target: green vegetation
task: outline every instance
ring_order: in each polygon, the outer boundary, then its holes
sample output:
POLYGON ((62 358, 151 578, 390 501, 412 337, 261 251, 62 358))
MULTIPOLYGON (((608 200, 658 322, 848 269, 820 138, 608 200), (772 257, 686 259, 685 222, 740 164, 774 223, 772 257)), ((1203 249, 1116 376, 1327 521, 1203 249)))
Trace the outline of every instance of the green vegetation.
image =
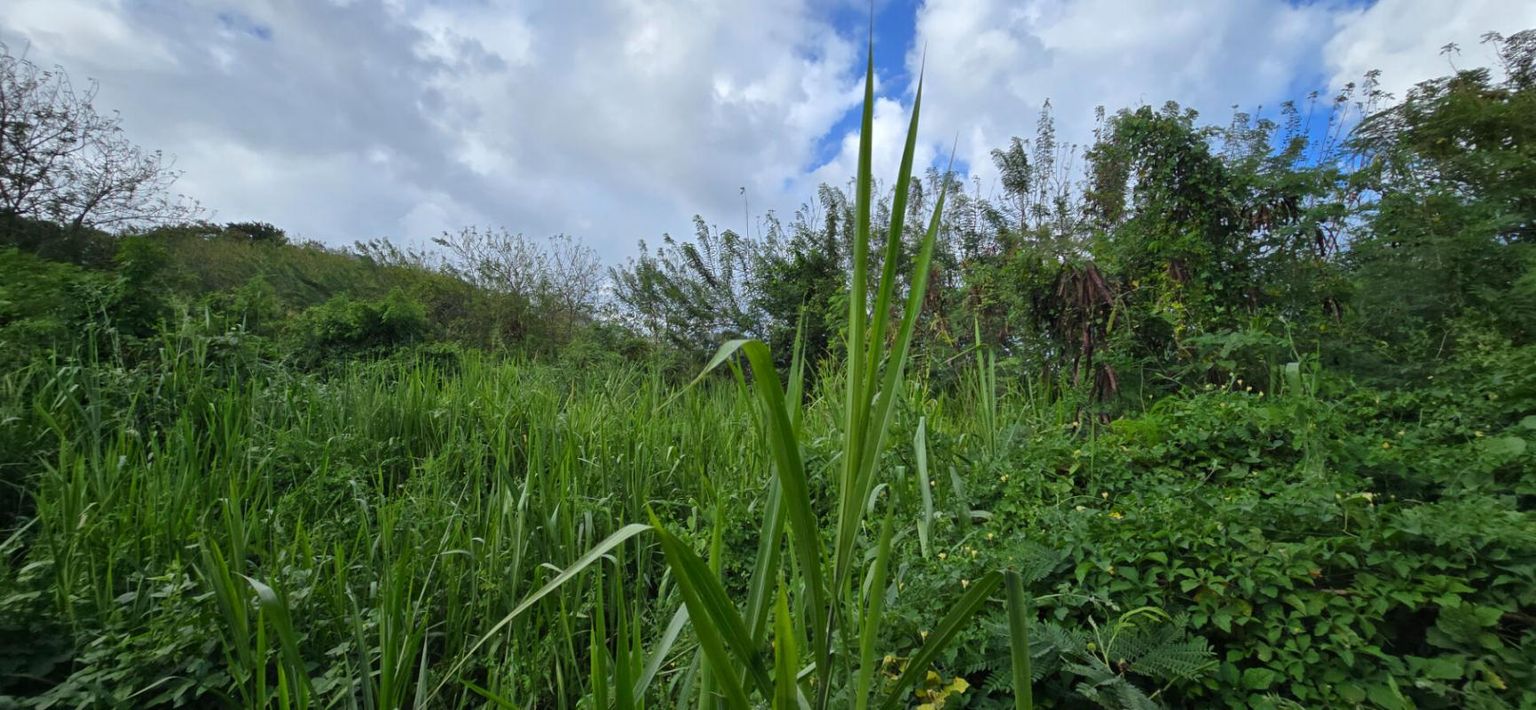
POLYGON ((97 232, 107 221, 7 210, 0 226, 0 707, 1112 707, 1536 707, 1536 253, 1536 32, 1493 38, 1504 64, 1427 82, 1396 104, 1364 85, 1327 105, 1324 136, 1292 105, 1277 123, 1240 115, 1218 128, 1175 106, 1119 111, 1103 120, 1081 181, 1068 175, 1047 114, 1035 136, 994 153, 1006 194, 987 200, 943 172, 912 178, 917 107, 894 189, 879 195, 869 171, 870 84, 853 198, 834 188, 759 239, 707 228, 613 270, 608 304, 596 258, 577 242, 468 228, 422 253, 378 241, 341 249, 294 242, 273 225, 189 223, 97 232))

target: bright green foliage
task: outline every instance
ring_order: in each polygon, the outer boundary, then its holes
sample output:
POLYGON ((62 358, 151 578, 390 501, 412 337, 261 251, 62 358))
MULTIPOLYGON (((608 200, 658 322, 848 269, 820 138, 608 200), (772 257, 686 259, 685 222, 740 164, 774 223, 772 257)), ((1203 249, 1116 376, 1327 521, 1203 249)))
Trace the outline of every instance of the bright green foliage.
POLYGON ((377 301, 358 301, 345 296, 339 296, 306 311, 295 320, 292 327, 297 353, 303 362, 316 362, 340 352, 399 347, 422 339, 428 328, 425 308, 398 290, 377 301))
POLYGON ((916 111, 895 189, 877 194, 866 140, 852 189, 826 188, 786 226, 769 219, 755 238, 707 227, 614 273, 624 317, 606 318, 583 288, 563 289, 551 248, 582 259, 580 245, 465 229, 446 258, 373 241, 346 251, 293 242, 271 224, 185 225, 123 236, 0 215, 0 602, 0 707, 335 707, 772 708, 1269 707, 1484 708, 1536 706, 1536 260, 1531 250, 1536 33, 1491 38, 1505 65, 1431 81, 1385 108, 1370 81, 1333 102, 1324 139, 1293 105, 1275 123, 1239 114, 1219 128, 1176 106, 1111 113, 1087 151, 1088 184, 1072 185, 1047 110, 1034 137, 996 152, 1002 193, 979 197, 937 170, 912 180, 916 111), (704 377, 682 384, 723 340, 704 377))

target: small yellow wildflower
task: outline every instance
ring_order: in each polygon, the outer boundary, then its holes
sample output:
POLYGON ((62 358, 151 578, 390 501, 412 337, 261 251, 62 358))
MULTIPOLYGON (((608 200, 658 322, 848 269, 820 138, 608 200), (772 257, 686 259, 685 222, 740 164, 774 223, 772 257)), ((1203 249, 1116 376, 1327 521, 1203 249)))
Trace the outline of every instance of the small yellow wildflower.
POLYGON ((1118 511, 1113 511, 1109 513, 1109 517, 1116 520, 1122 519, 1124 517, 1122 513, 1118 511))
POLYGON ((961 579, 960 582, 962 588, 968 588, 970 583, 968 579, 961 579))
POLYGON ((1381 445, 1381 448, 1385 450, 1391 448, 1391 444, 1387 441, 1383 441, 1381 445))

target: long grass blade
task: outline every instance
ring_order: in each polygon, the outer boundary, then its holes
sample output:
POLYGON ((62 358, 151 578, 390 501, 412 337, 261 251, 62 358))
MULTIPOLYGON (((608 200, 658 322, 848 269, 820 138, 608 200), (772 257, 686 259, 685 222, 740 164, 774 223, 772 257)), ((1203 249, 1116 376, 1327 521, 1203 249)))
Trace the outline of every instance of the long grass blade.
POLYGON ((429 701, 437 695, 450 679, 454 678, 462 667, 485 643, 519 616, 543 598, 563 585, 613 549, 632 537, 652 530, 652 525, 633 523, 623 527, 589 550, 575 562, 521 602, 510 612, 483 634, 481 638, 465 652, 428 696, 429 701))
POLYGON ((916 654, 910 657, 906 669, 891 688, 885 701, 881 706, 882 710, 895 710, 903 705, 905 693, 918 679, 924 675, 935 658, 953 639, 970 619, 985 603, 989 594, 1001 583, 1001 573, 992 572, 971 584, 967 591, 927 638, 916 654))
POLYGON ((928 469, 926 433, 926 417, 920 417, 914 440, 914 455, 922 507, 921 515, 917 527, 921 554, 926 560, 930 555, 930 541, 932 522, 934 518, 932 483, 928 469))
POLYGON ((659 521, 653 522, 669 565, 675 573, 678 589, 687 607, 697 637, 719 685, 732 707, 745 708, 751 706, 747 693, 736 674, 736 667, 745 667, 748 679, 764 697, 771 697, 772 682, 762 664, 761 653, 752 644, 744 623, 726 596, 723 588, 705 563, 680 540, 660 526, 659 521))
POLYGON ((893 529, 893 511, 888 509, 883 522, 864 608, 860 641, 860 662, 854 694, 857 710, 863 710, 868 707, 871 697, 875 666, 875 646, 882 620, 893 529))
POLYGON ((1029 639, 1029 626, 1030 620, 1029 601, 1022 577, 1018 571, 1010 570, 1004 574, 1004 582, 1007 599, 1010 634, 1011 664, 1016 710, 1033 710, 1032 679, 1032 662, 1029 639))
POLYGON ((786 594, 781 583, 776 596, 774 646, 775 662, 773 706, 775 710, 798 710, 798 684, 796 675, 798 666, 798 652, 796 642, 796 634, 790 612, 786 594))

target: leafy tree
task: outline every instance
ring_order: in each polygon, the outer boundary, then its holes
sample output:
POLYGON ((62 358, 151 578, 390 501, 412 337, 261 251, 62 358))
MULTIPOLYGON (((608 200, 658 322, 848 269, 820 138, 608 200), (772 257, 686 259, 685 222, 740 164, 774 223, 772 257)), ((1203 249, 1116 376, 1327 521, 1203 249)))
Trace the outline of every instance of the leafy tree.
POLYGON ((700 355, 727 339, 758 333, 760 321, 748 294, 757 243, 732 231, 711 229, 700 217, 695 217, 695 241, 679 241, 665 234, 661 246, 653 251, 642 242, 640 256, 632 259, 623 267, 610 270, 615 296, 626 318, 636 327, 672 347, 700 355))
POLYGON ((1367 334, 1388 345, 1395 360, 1433 358, 1446 355, 1453 344, 1452 331, 1470 319, 1524 344, 1536 334, 1536 155, 1536 49, 1536 30, 1510 36, 1488 35, 1501 58, 1503 78, 1482 67, 1418 84, 1402 103, 1368 117, 1353 137, 1350 145, 1368 161, 1355 178, 1357 189, 1375 196, 1362 210, 1367 227, 1348 255, 1357 277, 1356 309, 1367 334))

